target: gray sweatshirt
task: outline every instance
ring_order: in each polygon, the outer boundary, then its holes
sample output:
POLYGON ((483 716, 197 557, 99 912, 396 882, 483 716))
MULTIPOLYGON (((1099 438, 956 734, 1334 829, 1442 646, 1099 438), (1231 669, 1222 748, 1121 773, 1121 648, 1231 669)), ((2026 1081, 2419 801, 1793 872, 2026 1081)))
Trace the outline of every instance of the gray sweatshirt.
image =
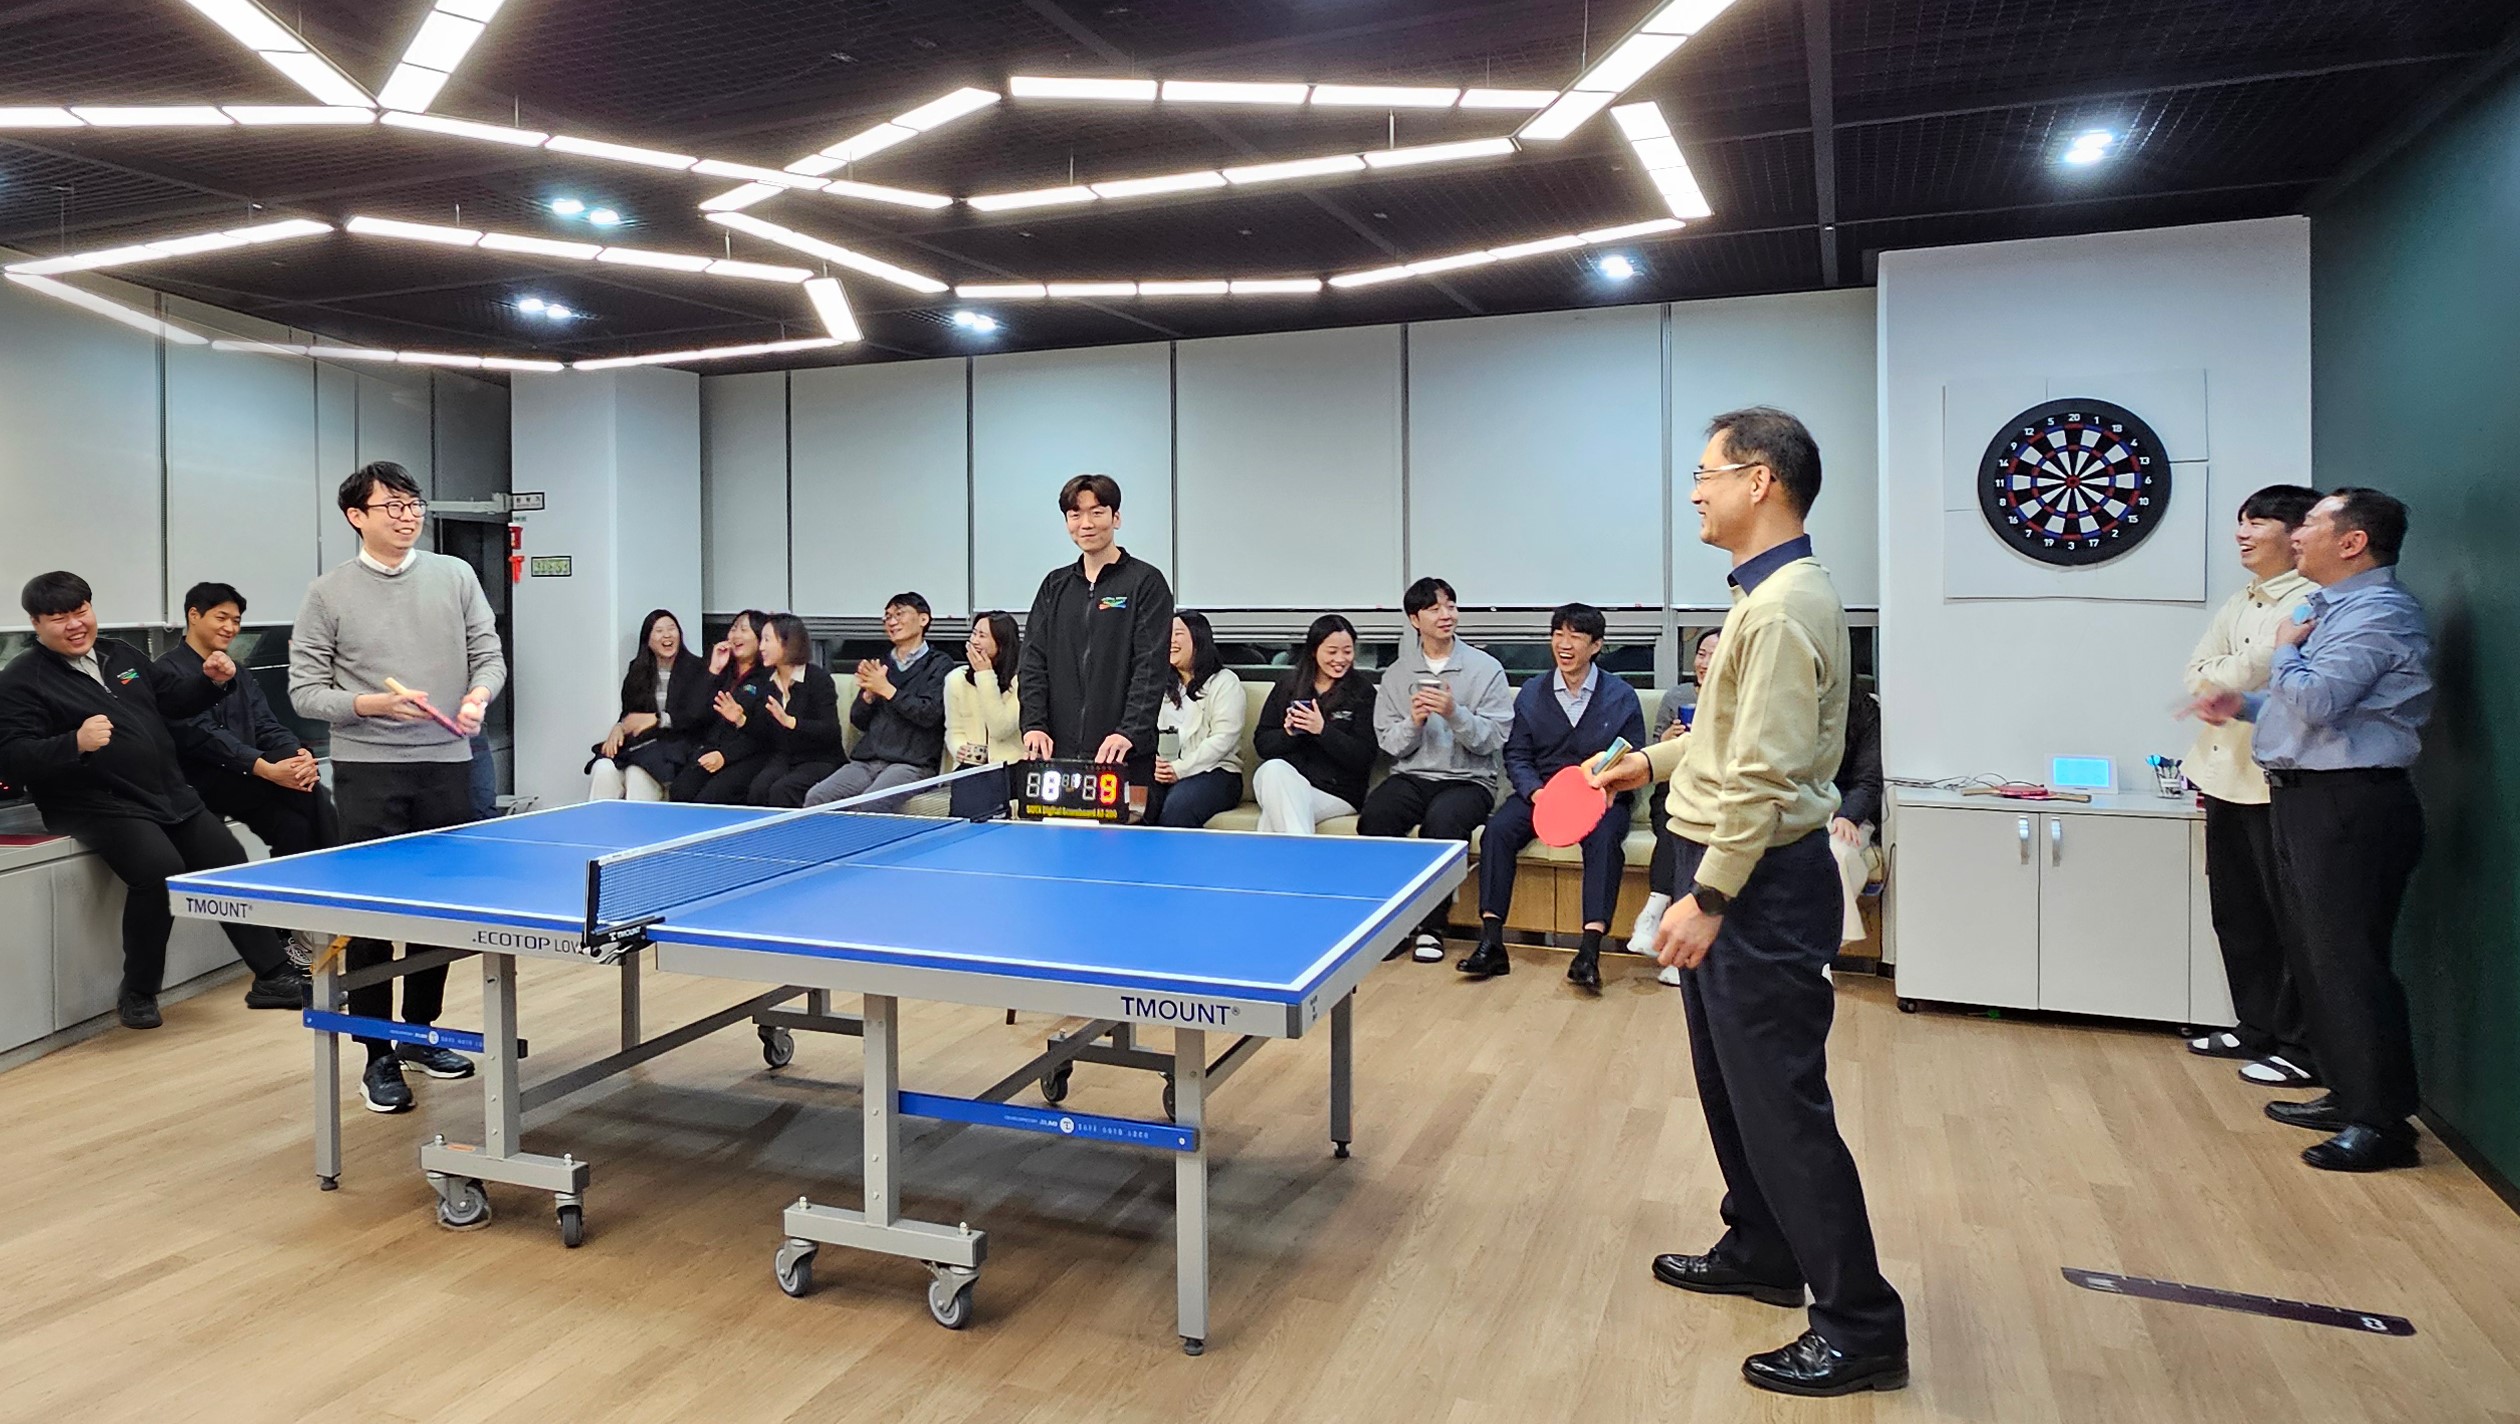
POLYGON ((429 694, 431 703, 452 718, 466 693, 478 685, 498 696, 507 678, 492 610, 471 566, 450 556, 421 552, 399 574, 382 574, 355 556, 311 583, 291 636, 289 696, 299 714, 325 721, 335 729, 330 754, 338 762, 458 763, 472 760, 471 745, 431 720, 408 722, 360 717, 353 704, 358 695, 388 692, 386 677, 429 694))
POLYGON ((1450 687, 1456 704, 1449 718, 1429 718, 1422 726, 1412 722, 1409 711, 1412 679, 1430 670, 1418 636, 1404 633, 1396 661, 1384 670, 1378 686, 1374 714, 1376 737, 1381 749, 1393 758, 1392 772, 1434 779, 1471 781, 1494 787, 1502 774, 1502 751, 1512 724, 1514 697, 1501 664, 1494 657, 1456 638, 1443 675, 1450 687))

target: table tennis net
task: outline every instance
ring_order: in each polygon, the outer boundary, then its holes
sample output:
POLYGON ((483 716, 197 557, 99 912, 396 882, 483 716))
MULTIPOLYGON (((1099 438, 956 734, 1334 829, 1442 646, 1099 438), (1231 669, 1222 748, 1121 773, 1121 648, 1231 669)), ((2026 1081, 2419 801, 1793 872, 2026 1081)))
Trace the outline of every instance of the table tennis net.
POLYGON ((589 864, 589 940, 603 939, 654 921, 672 908, 855 856, 956 822, 935 817, 816 809, 605 857, 589 864))

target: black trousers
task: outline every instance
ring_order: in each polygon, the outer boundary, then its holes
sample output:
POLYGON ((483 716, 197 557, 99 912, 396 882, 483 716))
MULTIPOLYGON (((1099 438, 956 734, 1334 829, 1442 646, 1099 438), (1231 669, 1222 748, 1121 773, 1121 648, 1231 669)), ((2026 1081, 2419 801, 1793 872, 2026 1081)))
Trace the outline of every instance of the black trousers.
POLYGON ((696 756, 676 775, 669 787, 669 799, 675 802, 727 805, 748 805, 754 778, 770 763, 767 756, 756 755, 742 758, 729 758, 718 772, 712 773, 704 767, 696 756))
POLYGON ((222 772, 196 783, 196 788, 213 813, 245 823, 278 857, 341 844, 339 822, 331 793, 320 783, 309 792, 293 791, 251 775, 239 776, 222 772))
MULTIPOLYGON (((1422 839, 1442 839, 1468 843, 1476 830, 1485 822, 1496 804, 1493 789, 1486 783, 1394 773, 1374 788, 1359 809, 1358 835, 1402 838, 1415 828, 1422 839)), ((1449 926, 1449 902, 1432 910, 1420 929, 1443 937, 1449 926)))
POLYGON ((1678 858, 1681 840, 1671 828, 1667 812, 1669 783, 1662 783, 1652 787, 1649 819, 1656 847, 1649 865, 1649 891, 1676 899, 1689 887, 1676 884, 1678 858))
MULTIPOLYGON (((1810 1285, 1810 1327, 1840 1350, 1858 1355, 1899 1351, 1907 1344, 1903 1302, 1881 1273, 1857 1167, 1836 1126, 1824 1058, 1837 995, 1822 973, 1838 953, 1843 896, 1825 829, 1767 851, 1730 905, 1704 962, 1683 974, 1681 987, 1700 1102, 1727 1189, 1720 1210, 1728 1229, 1712 1254, 1763 1282, 1810 1285)), ((1675 883, 1692 883, 1705 848, 1680 841, 1675 883)))
MULTIPOLYGON (((334 762, 334 780, 343 837, 353 843, 471 823, 476 820, 469 762, 334 762)), ((422 1025, 434 1024, 442 1008, 448 968, 440 966, 402 977, 403 1022, 422 1025)), ((393 1011, 393 980, 353 989, 347 996, 348 1012, 360 1017, 391 1018, 393 1011)), ((354 972, 392 959, 392 947, 381 940, 354 939, 347 948, 344 967, 354 972)), ((383 1056, 391 1048, 384 1040, 361 1039, 371 1059, 383 1056)))
MULTIPOLYGON (((153 998, 163 987, 166 951, 173 918, 165 880, 181 873, 241 864, 248 856, 220 817, 206 810, 170 826, 140 817, 106 816, 63 818, 60 828, 101 859, 126 888, 122 928, 124 970, 120 993, 153 998)), ((261 926, 221 924, 239 956, 258 978, 287 968, 287 958, 276 932, 261 926)))
POLYGON ((741 803, 756 807, 794 809, 804 807, 807 795, 814 786, 838 770, 841 762, 837 760, 794 760, 782 755, 773 755, 753 764, 750 783, 741 803))
POLYGON ((2407 884, 2422 853, 2425 821, 2411 779, 2401 770, 2285 773, 2271 793, 2272 840, 2281 887, 2298 920, 2299 960, 2294 964, 2323 1078, 2347 1120, 2376 1128, 2400 1129, 2419 1106, 2406 996, 2390 962, 2394 929, 2407 884))
MULTIPOLYGON (((1481 916, 1502 918, 1509 912, 1520 852, 1536 838, 1531 800, 1518 792, 1504 799, 1488 818, 1480 844, 1479 879, 1481 916)), ((1598 824, 1580 840, 1583 923, 1607 927, 1615 908, 1625 864, 1622 844, 1632 824, 1633 802, 1624 793, 1614 799, 1598 824)))
POLYGON ((2298 954, 2294 920, 2277 878, 2270 809, 2267 805, 2226 802, 2206 795, 2204 802, 2209 903, 2237 1020, 2235 1032, 2245 1050, 2255 1056, 2277 1055, 2316 1071, 2305 1010, 2291 965, 2298 954))

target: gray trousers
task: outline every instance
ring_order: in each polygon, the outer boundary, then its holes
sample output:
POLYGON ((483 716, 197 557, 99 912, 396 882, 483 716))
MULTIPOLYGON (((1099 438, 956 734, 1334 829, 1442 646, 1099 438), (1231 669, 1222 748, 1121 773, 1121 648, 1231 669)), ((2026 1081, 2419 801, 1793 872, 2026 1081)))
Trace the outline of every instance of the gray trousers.
POLYGON ((937 775, 933 768, 924 769, 912 764, 860 761, 851 761, 817 783, 808 791, 804 804, 809 808, 913 783, 937 775))

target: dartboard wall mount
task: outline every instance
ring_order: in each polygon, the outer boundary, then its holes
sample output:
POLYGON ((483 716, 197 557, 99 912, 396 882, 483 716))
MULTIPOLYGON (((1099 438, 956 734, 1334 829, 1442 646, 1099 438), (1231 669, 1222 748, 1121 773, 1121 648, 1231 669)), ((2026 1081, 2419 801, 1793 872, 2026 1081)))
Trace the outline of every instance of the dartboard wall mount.
POLYGON ((2166 446, 2143 419, 2121 405, 2087 396, 2045 401, 2022 411, 1997 431, 1987 446, 1976 476, 1979 509, 1989 530, 2010 550, 2040 563, 2066 569, 2101 565, 2134 551, 2165 522, 2172 496, 2172 467, 2166 446))

